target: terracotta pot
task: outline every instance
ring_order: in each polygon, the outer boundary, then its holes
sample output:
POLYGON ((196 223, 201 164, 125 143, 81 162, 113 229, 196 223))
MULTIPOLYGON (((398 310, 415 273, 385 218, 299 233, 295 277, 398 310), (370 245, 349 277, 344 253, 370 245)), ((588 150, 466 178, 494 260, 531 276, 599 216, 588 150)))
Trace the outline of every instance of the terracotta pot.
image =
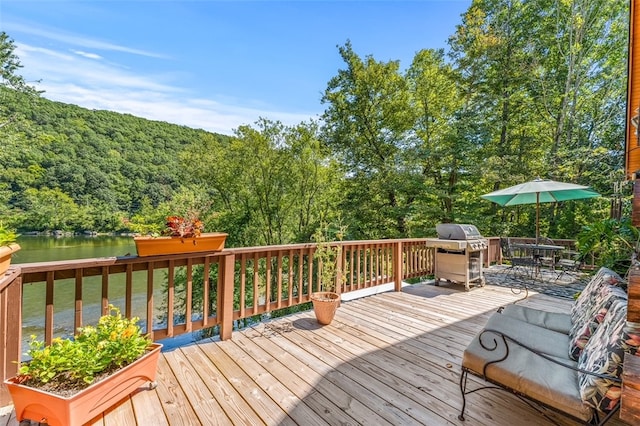
POLYGON ((191 237, 187 238, 166 236, 160 237, 143 236, 134 238, 138 255, 139 257, 147 256, 199 252, 218 251, 223 250, 225 241, 228 234, 224 233, 204 233, 197 237, 191 237))
POLYGON ((14 243, 15 244, 10 244, 6 246, 0 246, 0 275, 3 275, 8 269, 10 265, 11 261, 12 254, 16 252, 22 248, 19 245, 14 243))
POLYGON ((331 323, 335 315, 335 313, 340 303, 340 295, 333 292, 315 292, 311 294, 311 298, 313 305, 316 318, 319 324, 326 325, 331 323))
POLYGON ((163 345, 155 343, 150 346, 150 351, 142 357, 126 367, 70 397, 64 397, 16 383, 17 377, 10 378, 4 381, 11 395, 15 407, 16 419, 20 421, 27 419, 37 422, 46 423, 50 426, 80 426, 107 410, 137 389, 150 381, 149 389, 154 389, 158 358, 163 345))

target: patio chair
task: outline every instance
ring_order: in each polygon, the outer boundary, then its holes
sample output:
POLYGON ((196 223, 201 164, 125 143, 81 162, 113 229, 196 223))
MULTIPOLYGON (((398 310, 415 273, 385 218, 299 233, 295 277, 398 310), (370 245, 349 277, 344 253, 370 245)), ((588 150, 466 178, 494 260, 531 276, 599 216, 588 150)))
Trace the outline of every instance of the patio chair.
POLYGON ((530 277, 534 272, 537 265, 536 259, 529 253, 524 252, 513 247, 509 238, 501 238, 501 246, 503 253, 503 259, 510 263, 510 267, 506 270, 514 274, 519 271, 530 277))
POLYGON ((583 259, 580 253, 571 251, 567 252, 570 256, 566 258, 562 258, 557 261, 556 265, 560 270, 555 280, 558 281, 562 276, 568 272, 579 272, 580 269, 583 263, 583 259))
MULTIPOLYGON (((538 255, 538 259, 540 266, 544 266, 555 270, 556 264, 556 252, 552 250, 542 250, 538 255)), ((539 237, 538 243, 546 245, 557 245, 552 239, 545 237, 539 237)))

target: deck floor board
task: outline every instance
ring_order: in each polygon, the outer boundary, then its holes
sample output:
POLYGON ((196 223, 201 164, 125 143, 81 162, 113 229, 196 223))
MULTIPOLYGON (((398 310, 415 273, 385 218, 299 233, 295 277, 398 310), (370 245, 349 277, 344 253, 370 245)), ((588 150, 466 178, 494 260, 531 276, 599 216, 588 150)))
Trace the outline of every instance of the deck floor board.
MULTIPOLYGON (((482 391, 467 396, 466 422, 457 419, 461 404, 459 385, 462 351, 497 308, 522 298, 523 294, 514 294, 507 288, 489 285, 466 292, 459 286, 417 284, 406 288, 401 292, 390 292, 342 303, 332 325, 319 327, 311 311, 283 317, 234 332, 232 340, 224 341, 209 339, 165 351, 161 354, 156 389, 138 391, 91 424, 174 425, 368 425, 456 425, 504 426, 518 424, 552 425, 549 420, 510 393, 497 390, 482 391)), ((518 303, 552 311, 567 312, 572 301, 530 292, 529 298, 518 303)), ((574 422, 556 414, 549 414, 561 426, 574 426, 574 422)), ((473 384, 484 385, 482 380, 470 375, 469 379, 473 384)), ((614 419, 609 425, 622 426, 622 422, 614 419)))

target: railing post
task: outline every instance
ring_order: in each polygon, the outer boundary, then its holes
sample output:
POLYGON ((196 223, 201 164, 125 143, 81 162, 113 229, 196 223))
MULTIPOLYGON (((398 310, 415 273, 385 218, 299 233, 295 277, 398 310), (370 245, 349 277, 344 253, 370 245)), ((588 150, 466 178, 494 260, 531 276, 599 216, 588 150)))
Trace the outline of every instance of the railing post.
POLYGON ((220 327, 220 340, 228 340, 232 338, 233 324, 234 280, 235 270, 235 254, 231 253, 226 253, 220 257, 218 287, 218 309, 217 314, 220 327))
MULTIPOLYGON (((640 419, 640 362, 636 356, 632 356, 625 354, 623 365, 621 400, 620 419, 630 424, 637 424, 640 419)), ((640 320, 640 270, 634 267, 629 270, 628 291, 627 322, 637 324, 640 320)))
POLYGON ((403 245, 402 241, 395 241, 394 244, 394 259, 393 263, 394 271, 394 279, 395 277, 394 286, 394 290, 398 292, 402 290, 403 270, 404 259, 403 258, 403 245))
MULTIPOLYGON (((15 362, 21 360, 22 320, 22 315, 21 311, 22 303, 22 280, 20 268, 11 268, 4 276, 0 276, 0 343, 2 346, 0 349, 0 356, 1 380, 17 375, 19 365, 15 362)), ((11 399, 4 385, 0 385, 0 407, 3 407, 11 403, 11 399)))
POLYGON ((335 279, 335 287, 334 292, 340 295, 342 292, 344 272, 343 269, 343 257, 345 254, 343 246, 340 242, 339 246, 338 255, 335 260, 336 266, 336 271, 337 271, 335 279))

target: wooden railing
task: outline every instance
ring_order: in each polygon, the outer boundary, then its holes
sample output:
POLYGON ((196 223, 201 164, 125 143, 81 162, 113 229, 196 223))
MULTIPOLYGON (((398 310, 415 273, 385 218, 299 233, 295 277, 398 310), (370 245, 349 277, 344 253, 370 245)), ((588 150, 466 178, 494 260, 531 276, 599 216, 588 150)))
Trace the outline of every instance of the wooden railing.
MULTIPOLYGON (((0 372, 2 381, 6 378, 14 376, 17 372, 18 366, 15 361, 21 359, 21 345, 22 333, 21 310, 22 290, 21 268, 11 268, 4 276, 0 276, 0 372)), ((0 407, 4 406, 3 401, 8 401, 9 397, 4 386, 0 386, 0 407)))
MULTIPOLYGON (((140 323, 155 341, 217 326, 221 339, 230 339, 236 321, 309 302, 311 293, 320 289, 317 261, 313 259, 316 244, 294 244, 290 245, 228 249, 218 252, 149 257, 130 256, 23 264, 13 268, 0 279, 0 340, 3 344, 0 359, 3 379, 14 375, 23 350, 22 332, 27 316, 36 316, 34 323, 43 324, 39 337, 49 344, 55 336, 71 336, 76 328, 92 322, 109 311, 109 303, 118 306, 127 317, 140 316, 140 323)), ((342 279, 337 282, 337 293, 361 291, 387 283, 398 292, 404 279, 428 276, 434 272, 434 250, 426 246, 423 238, 396 240, 354 241, 336 243, 342 246, 340 264, 342 279)), ((500 262, 500 238, 489 238, 489 248, 485 253, 485 264, 500 262)))

